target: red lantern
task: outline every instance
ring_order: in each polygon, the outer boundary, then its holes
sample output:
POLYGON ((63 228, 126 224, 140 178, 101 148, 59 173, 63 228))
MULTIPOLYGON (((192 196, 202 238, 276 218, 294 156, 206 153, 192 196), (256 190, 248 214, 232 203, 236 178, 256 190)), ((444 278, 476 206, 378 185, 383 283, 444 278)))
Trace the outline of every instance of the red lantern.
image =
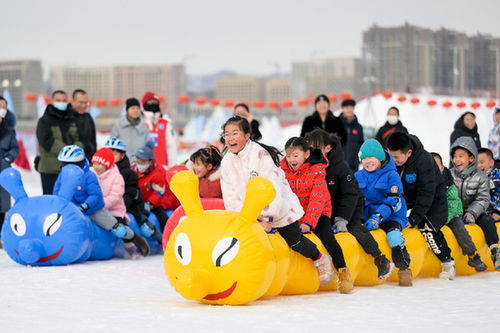
POLYGON ((285 108, 291 108, 293 106, 293 102, 290 100, 285 100, 282 102, 282 106, 285 108))
POLYGON ((102 107, 106 107, 107 103, 108 102, 104 99, 97 99, 95 103, 97 107, 102 108, 102 107))
POLYGON ((455 105, 459 108, 463 108, 466 107, 466 103, 464 102, 459 102, 455 105))
POLYGON ((224 102, 224 106, 230 108, 234 106, 234 101, 232 100, 227 100, 224 102))
POLYGON ((198 97, 195 99, 195 103, 200 106, 205 104, 206 102, 206 98, 201 96, 199 97, 198 97))
POLYGON ((36 94, 32 93, 29 93, 25 95, 25 97, 26 101, 31 102, 36 102, 38 97, 36 94))
POLYGON ((210 102, 210 104, 214 107, 215 107, 219 105, 220 105, 220 100, 218 99, 212 99, 210 102))
POLYGON ((382 96, 383 94, 384 98, 388 99, 392 98, 392 92, 390 91, 383 91, 382 96))
POLYGON ((488 108, 492 108, 496 106, 496 103, 493 101, 488 101, 486 104, 486 105, 488 108))
POLYGON ((409 101, 413 104, 417 104, 420 103, 420 100, 417 98, 413 98, 409 101))
POLYGON ((43 96, 45 104, 50 104, 52 101, 50 96, 48 95, 44 95, 44 98, 43 96))
POLYGON ((240 104, 245 104, 248 108, 250 105, 250 104, 248 100, 242 100, 241 99, 240 104))
POLYGON ((472 104, 471 102, 471 107, 475 109, 479 108, 481 105, 479 102, 473 102, 472 104))
POLYGON ((429 100, 427 103, 428 106, 432 106, 431 107, 436 105, 438 103, 434 100, 429 100))
POLYGON ((163 95, 159 95, 161 96, 158 96, 158 99, 160 103, 164 103, 166 100, 166 99, 163 95))
POLYGON ((121 104, 121 100, 117 98, 113 98, 110 102, 111 106, 114 107, 119 107, 121 104))
POLYGON ((402 103, 406 101, 407 98, 405 97, 407 96, 401 95, 397 98, 398 101, 402 103))
POLYGON ((348 92, 343 92, 341 95, 341 100, 345 100, 352 99, 352 95, 348 92))
POLYGON ((72 104, 73 103, 73 99, 69 98, 67 101, 68 104, 72 104))
POLYGON ((255 101, 253 104, 254 107, 260 109, 264 107, 265 105, 266 104, 262 101, 255 101))
POLYGON ((178 102, 182 104, 189 103, 190 101, 190 97, 187 95, 182 95, 178 96, 178 102))
POLYGON ((308 106, 309 102, 309 100, 307 99, 299 99, 298 101, 298 105, 302 107, 308 106))
POLYGON ((278 102, 274 100, 272 100, 268 102, 268 106, 273 109, 277 109, 279 106, 278 102))
POLYGON ((337 96, 333 94, 328 97, 330 101, 330 103, 335 103, 337 100, 337 96))
POLYGON ((447 101, 443 103, 442 106, 446 108, 450 108, 453 104, 449 101, 447 101))

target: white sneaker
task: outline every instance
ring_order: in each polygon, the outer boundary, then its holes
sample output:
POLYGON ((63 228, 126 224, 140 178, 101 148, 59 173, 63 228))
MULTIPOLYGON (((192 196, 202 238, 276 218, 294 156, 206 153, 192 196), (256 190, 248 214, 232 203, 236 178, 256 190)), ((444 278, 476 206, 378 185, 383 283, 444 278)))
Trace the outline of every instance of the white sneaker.
POLYGON ((332 265, 332 260, 330 256, 330 255, 325 254, 321 254, 320 258, 314 261, 313 262, 318 271, 320 282, 322 286, 328 285, 332 280, 334 275, 334 271, 332 265))
POLYGON ((439 278, 442 279, 453 280, 456 274, 455 264, 454 260, 451 259, 451 260, 442 263, 442 270, 440 274, 439 273, 439 278))

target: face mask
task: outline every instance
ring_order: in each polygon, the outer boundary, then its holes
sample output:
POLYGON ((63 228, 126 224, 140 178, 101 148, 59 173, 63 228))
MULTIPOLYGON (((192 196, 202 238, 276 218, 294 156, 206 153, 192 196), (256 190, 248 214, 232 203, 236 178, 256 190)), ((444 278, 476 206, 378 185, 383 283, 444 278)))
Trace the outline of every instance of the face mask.
POLYGON ((2 108, 1 110, 0 108, 0 118, 5 118, 6 114, 7 114, 7 110, 2 108))
POLYGON ((159 104, 155 103, 150 103, 152 104, 147 103, 144 105, 144 109, 145 111, 156 112, 160 112, 159 104))
POLYGON ((67 109, 67 107, 68 103, 64 102, 54 102, 53 105, 55 108, 61 111, 66 111, 67 109))
POLYGON ((387 115, 387 120, 390 125, 396 125, 398 123, 399 119, 399 117, 398 116, 390 115, 388 117, 387 115))
POLYGON ((149 166, 148 164, 136 164, 137 171, 141 172, 142 173, 143 173, 148 170, 149 166))

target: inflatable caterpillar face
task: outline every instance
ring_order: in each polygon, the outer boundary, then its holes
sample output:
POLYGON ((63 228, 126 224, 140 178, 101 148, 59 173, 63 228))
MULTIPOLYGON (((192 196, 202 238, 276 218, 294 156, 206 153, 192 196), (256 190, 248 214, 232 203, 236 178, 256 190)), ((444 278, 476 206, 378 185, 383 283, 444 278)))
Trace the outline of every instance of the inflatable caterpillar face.
POLYGON ((0 185, 7 189, 16 201, 14 205, 7 215, 2 230, 2 239, 3 245, 8 255, 19 264, 36 266, 53 265, 64 265, 78 260, 84 256, 89 247, 89 237, 90 229, 88 225, 90 221, 84 216, 76 206, 69 201, 77 184, 81 182, 83 172, 79 167, 70 165, 62 169, 63 176, 67 180, 60 192, 61 196, 48 195, 29 198, 24 189, 19 172, 11 168, 5 169, 0 175, 0 185))
POLYGON ((247 194, 241 213, 219 210, 203 211, 198 192, 198 179, 191 171, 181 171, 172 178, 171 185, 172 190, 180 200, 187 216, 174 230, 167 245, 165 253, 165 269, 170 282, 179 293, 185 298, 213 304, 244 304, 262 296, 270 286, 276 270, 276 263, 272 246, 265 232, 256 220, 262 209, 274 199, 275 191, 272 183, 265 179, 256 177, 249 181, 247 188, 247 194))

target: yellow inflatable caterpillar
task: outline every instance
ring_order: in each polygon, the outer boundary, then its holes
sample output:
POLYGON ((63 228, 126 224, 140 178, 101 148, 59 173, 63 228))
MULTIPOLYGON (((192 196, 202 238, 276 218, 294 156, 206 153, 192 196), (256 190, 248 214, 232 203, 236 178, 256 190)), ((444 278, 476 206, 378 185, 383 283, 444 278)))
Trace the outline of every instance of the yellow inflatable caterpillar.
MULTIPOLYGON (((313 293, 319 290, 336 290, 338 285, 335 281, 325 287, 320 287, 318 275, 312 261, 291 250, 278 234, 267 234, 256 220, 262 209, 272 201, 275 195, 275 190, 271 182, 261 177, 255 177, 248 182, 245 201, 240 212, 217 210, 204 211, 199 198, 198 189, 198 179, 191 171, 181 171, 174 176, 170 184, 172 190, 180 200, 186 212, 186 217, 174 230, 166 247, 164 261, 166 273, 172 286, 185 298, 211 304, 241 305, 263 297, 279 295, 306 294, 313 293)), ((336 234, 336 236, 343 249, 345 258, 355 285, 362 286, 376 285, 385 282, 377 280, 377 270, 372 257, 366 254, 353 236, 347 233, 336 234)), ((414 276, 437 277, 441 269, 441 264, 428 247, 419 231, 415 229, 405 229, 404 234, 407 247, 411 257, 411 267, 414 276)), ((467 265, 467 257, 463 255, 457 242, 448 228, 444 228, 444 233, 456 262, 457 274, 468 275, 476 271, 467 265)), ((493 269, 489 251, 481 229, 474 225, 467 228, 489 270, 493 269)), ((372 232, 382 251, 389 259, 391 254, 384 231, 379 230, 372 232)), ((322 252, 326 253, 325 249, 314 235, 306 235, 317 244, 322 252)), ((397 282, 397 274, 393 274, 388 280, 397 282)), ((499 224, 497 228, 500 234, 499 224)))

